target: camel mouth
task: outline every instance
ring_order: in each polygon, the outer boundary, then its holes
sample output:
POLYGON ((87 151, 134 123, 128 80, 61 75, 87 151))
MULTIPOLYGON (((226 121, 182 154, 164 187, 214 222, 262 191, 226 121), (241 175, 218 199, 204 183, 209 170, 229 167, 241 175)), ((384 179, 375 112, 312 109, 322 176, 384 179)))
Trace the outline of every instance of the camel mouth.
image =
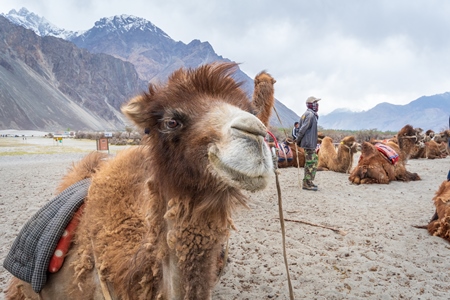
POLYGON ((267 186, 268 181, 267 174, 262 174, 257 176, 253 176, 246 174, 227 165, 222 162, 216 155, 212 154, 210 157, 210 161, 211 161, 215 169, 221 173, 225 173, 227 178, 240 187, 246 190, 255 191, 263 189, 267 186))
POLYGON ((264 189, 268 185, 270 173, 273 168, 273 164, 268 147, 264 148, 264 145, 259 150, 261 155, 249 155, 249 150, 244 147, 240 154, 233 155, 233 157, 222 155, 220 150, 214 146, 209 150, 208 157, 213 169, 221 179, 225 179, 232 185, 250 191, 255 191, 264 189))

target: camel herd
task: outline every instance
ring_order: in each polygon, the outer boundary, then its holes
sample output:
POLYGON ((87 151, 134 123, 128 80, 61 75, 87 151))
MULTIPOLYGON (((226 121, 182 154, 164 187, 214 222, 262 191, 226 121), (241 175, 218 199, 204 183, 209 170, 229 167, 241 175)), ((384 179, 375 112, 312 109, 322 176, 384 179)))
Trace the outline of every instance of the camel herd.
MULTIPOLYGON (((255 77, 253 98, 249 99, 233 77, 238 65, 231 63, 213 63, 193 69, 175 71, 165 84, 150 85, 148 92, 132 99, 123 106, 122 112, 146 134, 140 146, 132 147, 111 158, 96 151, 74 165, 57 189, 61 192, 81 180, 90 178, 91 182, 72 244, 60 271, 50 275, 42 290, 34 291, 31 284, 16 277, 11 278, 7 292, 7 299, 210 299, 224 263, 224 246, 234 226, 232 216, 236 209, 247 206, 243 190, 256 191, 265 188, 274 170, 275 160, 269 147, 276 146, 280 154, 278 168, 304 167, 304 150, 288 139, 277 145, 266 143, 265 139, 270 116, 274 105, 274 79, 265 71, 255 77)), ((346 173, 353 184, 386 184, 393 180, 407 181, 420 179, 419 175, 406 170, 407 159, 426 157, 430 159, 448 156, 448 148, 443 149, 435 134, 418 130, 407 124, 390 141, 367 141, 359 144, 353 136, 343 138, 336 147, 330 137, 320 136, 319 161, 318 170, 346 173), (377 149, 376 143, 382 143, 399 154, 395 164, 377 149), (353 157, 360 150, 361 155, 357 165, 353 167, 353 157)), ((450 182, 443 182, 434 199, 436 213, 428 227, 430 233, 450 240, 450 182)), ((442 139, 449 138, 449 131, 439 135, 442 139)))
MULTIPOLYGON (((450 135, 450 130, 445 130, 437 134, 430 129, 424 133, 422 129, 406 125, 393 138, 386 140, 376 140, 364 141, 362 145, 356 142, 355 137, 351 136, 344 137, 336 147, 330 137, 319 135, 317 152, 319 158, 318 171, 326 170, 350 174, 348 180, 353 184, 387 184, 392 181, 402 181, 406 182, 420 180, 420 176, 416 173, 409 172, 406 167, 409 159, 438 159, 447 157, 450 153, 449 143, 450 135), (359 151, 361 152, 357 165, 353 167, 353 155, 359 151), (381 149, 385 148, 395 153, 395 161, 381 149)), ((431 235, 438 236, 450 241, 450 178, 443 182, 433 199, 437 211, 432 218, 427 228, 431 235)), ((304 167, 304 151, 291 140, 287 139, 287 142, 280 142, 289 147, 294 159, 288 160, 282 156, 278 163, 278 168, 295 167, 304 167)), ((278 152, 284 151, 281 148, 278 152)))

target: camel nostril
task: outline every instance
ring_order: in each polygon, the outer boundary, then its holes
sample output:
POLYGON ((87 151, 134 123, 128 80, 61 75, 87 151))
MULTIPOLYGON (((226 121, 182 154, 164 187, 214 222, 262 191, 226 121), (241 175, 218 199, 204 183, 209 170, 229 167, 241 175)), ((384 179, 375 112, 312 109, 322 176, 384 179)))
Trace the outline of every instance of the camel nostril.
POLYGON ((244 116, 240 116, 232 121, 232 124, 230 125, 231 129, 234 129, 242 132, 248 134, 265 137, 266 133, 267 133, 267 129, 260 120, 255 117, 249 114, 244 116))

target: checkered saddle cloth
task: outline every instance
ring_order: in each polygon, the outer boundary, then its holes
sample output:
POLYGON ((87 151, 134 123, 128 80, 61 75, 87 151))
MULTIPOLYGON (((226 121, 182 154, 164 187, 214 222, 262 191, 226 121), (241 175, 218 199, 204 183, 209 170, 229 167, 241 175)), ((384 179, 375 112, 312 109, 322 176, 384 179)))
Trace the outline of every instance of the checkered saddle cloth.
POLYGON ((4 268, 16 277, 31 284, 34 291, 38 293, 42 290, 47 280, 47 274, 50 260, 61 237, 68 224, 77 210, 83 203, 90 185, 91 179, 85 179, 72 185, 63 191, 44 206, 24 225, 15 240, 8 254, 3 263, 4 268))

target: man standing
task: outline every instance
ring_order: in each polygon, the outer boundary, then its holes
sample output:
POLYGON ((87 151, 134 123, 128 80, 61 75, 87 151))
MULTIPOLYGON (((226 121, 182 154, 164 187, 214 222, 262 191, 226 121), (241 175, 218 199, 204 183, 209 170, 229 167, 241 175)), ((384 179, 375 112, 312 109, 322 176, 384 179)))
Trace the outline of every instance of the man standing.
POLYGON ((295 122, 294 125, 293 129, 292 130, 292 137, 295 142, 297 139, 297 133, 299 126, 299 122, 295 122))
POLYGON ((321 99, 310 96, 306 101, 307 110, 305 112, 302 116, 299 123, 299 128, 297 132, 297 137, 296 141, 297 145, 303 148, 305 153, 305 158, 304 175, 302 188, 305 190, 317 191, 318 187, 313 182, 317 170, 318 162, 318 154, 317 156, 316 151, 318 136, 318 116, 317 112, 319 107, 318 102, 321 99))

